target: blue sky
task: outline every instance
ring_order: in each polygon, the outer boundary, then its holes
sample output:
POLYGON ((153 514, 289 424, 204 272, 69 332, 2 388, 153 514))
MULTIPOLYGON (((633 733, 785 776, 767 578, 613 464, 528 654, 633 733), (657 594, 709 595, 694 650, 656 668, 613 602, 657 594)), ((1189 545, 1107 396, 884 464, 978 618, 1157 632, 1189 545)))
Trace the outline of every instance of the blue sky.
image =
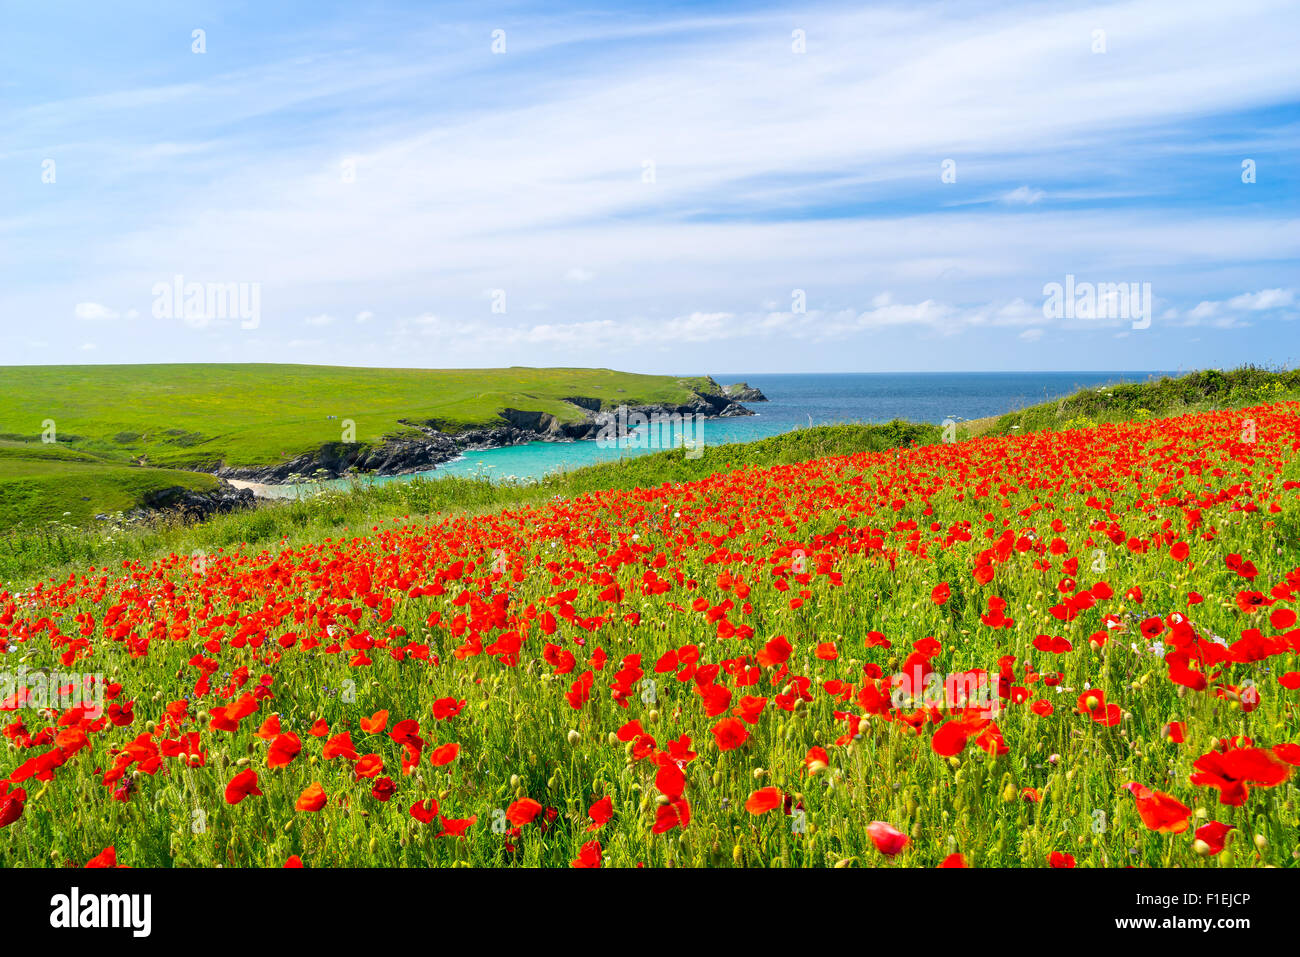
POLYGON ((387 366, 597 365, 644 372, 1166 369, 1300 361, 1300 8, 1281 0, 1138 0, 1118 3, 574 4, 562 3, 40 3, 1 0, 0 33, 0 363, 280 361, 387 366), (1151 283, 1152 321, 1044 317, 1044 285, 1075 281, 1151 283), (175 318, 157 303, 177 275, 187 283, 257 289, 257 319, 209 313, 175 318), (1255 183, 1242 182, 1243 161, 1254 161, 1255 183))

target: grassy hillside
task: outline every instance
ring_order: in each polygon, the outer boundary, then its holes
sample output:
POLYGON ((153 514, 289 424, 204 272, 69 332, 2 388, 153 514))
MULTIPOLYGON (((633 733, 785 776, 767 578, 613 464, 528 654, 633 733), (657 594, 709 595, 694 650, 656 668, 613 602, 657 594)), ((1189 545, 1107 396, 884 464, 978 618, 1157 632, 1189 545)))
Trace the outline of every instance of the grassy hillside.
POLYGON ((400 420, 433 424, 449 433, 480 425, 501 425, 498 413, 507 408, 547 412, 564 422, 580 420, 583 412, 564 399, 572 397, 599 399, 602 405, 686 402, 692 395, 684 380, 696 384, 706 381, 624 373, 600 369, 540 369, 520 367, 482 370, 373 369, 275 364, 172 364, 168 365, 0 367, 0 438, 37 440, 52 419, 59 443, 110 461, 185 467, 223 462, 231 466, 267 465, 340 440, 345 419, 355 423, 355 441, 370 445, 406 431, 400 420))
POLYGON ((140 468, 102 460, 90 454, 52 444, 0 441, 0 528, 41 526, 51 522, 79 525, 92 521, 95 514, 131 510, 149 492, 178 486, 197 491, 215 490, 219 482, 213 475, 169 469, 140 468))
POLYGON ((678 403, 689 401, 693 389, 717 391, 706 376, 688 380, 590 369, 413 370, 258 364, 178 364, 170 365, 0 367, 0 528, 60 521, 77 525, 93 520, 93 515, 131 509, 150 491, 177 486, 201 491, 217 487, 214 477, 176 469, 273 464, 339 441, 350 421, 356 442, 369 446, 411 430, 402 421, 434 425, 450 433, 474 426, 503 424, 497 413, 507 408, 550 413, 565 422, 579 420, 584 413, 567 398, 593 399, 610 408, 619 404, 678 403))

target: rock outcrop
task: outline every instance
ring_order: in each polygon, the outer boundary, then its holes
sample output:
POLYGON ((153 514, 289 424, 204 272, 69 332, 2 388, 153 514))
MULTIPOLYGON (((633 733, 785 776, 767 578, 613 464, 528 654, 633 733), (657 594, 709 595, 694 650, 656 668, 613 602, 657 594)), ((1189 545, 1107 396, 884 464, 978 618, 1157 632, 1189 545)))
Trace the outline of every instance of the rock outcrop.
POLYGON ((254 494, 251 489, 238 489, 221 479, 217 489, 205 492, 178 486, 171 486, 146 492, 141 499, 141 505, 125 515, 128 520, 149 518, 162 514, 176 514, 188 520, 201 521, 215 514, 226 513, 254 507, 254 494))
POLYGON ((759 389, 750 387, 747 383, 742 382, 722 387, 726 396, 734 401, 739 402, 749 401, 754 402, 764 402, 769 400, 759 389))

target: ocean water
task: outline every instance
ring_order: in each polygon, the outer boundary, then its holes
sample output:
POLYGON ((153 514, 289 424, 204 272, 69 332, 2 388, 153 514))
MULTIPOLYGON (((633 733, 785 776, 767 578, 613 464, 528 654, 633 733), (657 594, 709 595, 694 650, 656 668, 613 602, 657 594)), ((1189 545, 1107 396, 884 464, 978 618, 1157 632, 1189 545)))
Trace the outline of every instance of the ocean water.
MULTIPOLYGON (((760 374, 734 373, 713 375, 719 383, 745 382, 766 394, 768 402, 743 403, 758 415, 705 421, 687 440, 703 440, 705 446, 751 441, 805 426, 841 423, 881 423, 897 418, 938 423, 949 417, 959 421, 993 415, 1067 395, 1079 389, 1142 380, 1162 373, 1137 371, 1113 372, 760 374)), ((565 443, 537 442, 519 446, 471 452, 421 475, 431 478, 450 476, 483 476, 495 480, 528 479, 659 449, 670 436, 664 429, 654 449, 638 448, 634 438, 613 447, 593 441, 565 443)), ((387 476, 364 479, 378 483, 407 480, 412 476, 387 476)), ((673 445, 683 436, 673 434, 673 445)))

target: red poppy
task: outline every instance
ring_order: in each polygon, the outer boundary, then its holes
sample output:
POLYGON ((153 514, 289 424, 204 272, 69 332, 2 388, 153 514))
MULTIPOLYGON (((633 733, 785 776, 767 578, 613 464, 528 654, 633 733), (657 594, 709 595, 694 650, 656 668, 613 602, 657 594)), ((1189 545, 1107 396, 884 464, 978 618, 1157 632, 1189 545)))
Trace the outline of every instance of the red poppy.
POLYGON ((752 792, 745 805, 749 813, 753 815, 761 815, 783 804, 783 795, 780 789, 774 786, 765 788, 752 792))
POLYGON ((235 775, 227 785, 225 791, 225 800, 228 804, 237 805, 249 796, 260 796, 264 793, 258 789, 258 777, 255 771, 250 768, 235 775))
POLYGON ((584 843, 581 847, 578 858, 573 861, 571 866, 577 868, 600 868, 602 859, 602 849, 598 840, 592 840, 584 843))
POLYGON ((1153 791, 1135 782, 1131 782, 1123 786, 1134 795, 1137 810, 1144 824, 1149 828, 1158 832, 1176 834, 1181 833, 1188 828, 1191 809, 1172 796, 1164 792, 1153 791))
POLYGON ((529 823, 542 811, 542 804, 530 798, 523 798, 509 805, 506 812, 506 819, 511 823, 517 826, 521 826, 529 823))
POLYGON ((749 733, 745 728, 742 722, 733 717, 728 717, 719 722, 712 730, 719 750, 724 751, 733 750, 742 746, 749 737, 749 733))
POLYGON ((430 763, 434 766, 445 766, 458 758, 459 750, 459 744, 455 742, 451 742, 437 747, 432 750, 430 754, 430 763))
POLYGON ((879 852, 891 857, 899 853, 910 844, 910 838, 887 823, 879 821, 872 821, 867 828, 867 833, 879 852))
POLYGON ((1216 821, 1211 821, 1197 828, 1194 833, 1194 838, 1206 845, 1207 853, 1214 855, 1219 853, 1223 850, 1224 842, 1228 833, 1236 828, 1234 826, 1226 825, 1216 821))
POLYGON ((295 810, 305 812, 318 812, 327 804, 328 798, 320 782, 314 782, 302 791, 295 804, 295 810))
POLYGON ((90 859, 85 866, 87 868, 114 868, 118 867, 115 847, 110 845, 98 854, 90 859))

